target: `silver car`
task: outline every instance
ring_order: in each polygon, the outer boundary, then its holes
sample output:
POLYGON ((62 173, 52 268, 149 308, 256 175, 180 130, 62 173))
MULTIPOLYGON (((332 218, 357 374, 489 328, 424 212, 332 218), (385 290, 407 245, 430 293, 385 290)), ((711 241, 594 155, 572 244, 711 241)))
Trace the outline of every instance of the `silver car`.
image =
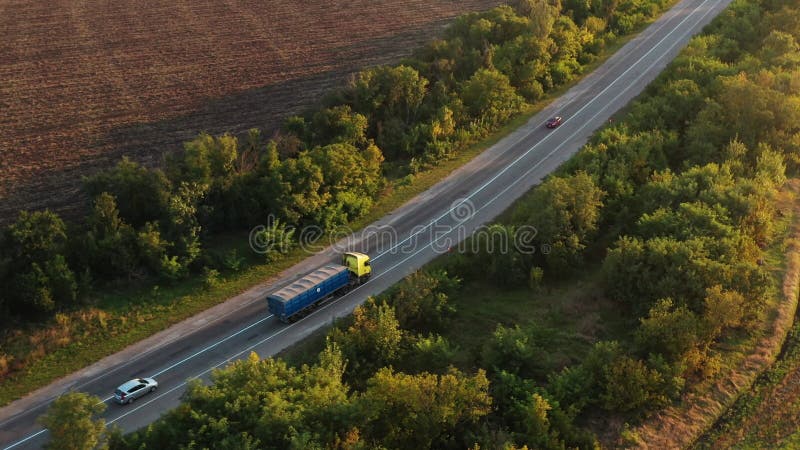
POLYGON ((129 404, 134 402, 138 398, 157 389, 158 384, 153 378, 141 378, 131 380, 121 385, 115 391, 114 398, 118 404, 129 404))

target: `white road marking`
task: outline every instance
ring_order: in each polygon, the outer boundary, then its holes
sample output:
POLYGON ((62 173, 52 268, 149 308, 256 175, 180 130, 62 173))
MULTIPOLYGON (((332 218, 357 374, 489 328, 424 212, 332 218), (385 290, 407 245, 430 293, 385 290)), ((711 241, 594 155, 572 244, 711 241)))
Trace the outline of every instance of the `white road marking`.
POLYGON ((150 378, 154 378, 174 368, 199 355, 207 351, 212 349, 228 340, 273 317, 274 315, 271 314, 240 330, 204 348, 180 361, 173 364, 168 367, 161 370, 150 376, 150 378))

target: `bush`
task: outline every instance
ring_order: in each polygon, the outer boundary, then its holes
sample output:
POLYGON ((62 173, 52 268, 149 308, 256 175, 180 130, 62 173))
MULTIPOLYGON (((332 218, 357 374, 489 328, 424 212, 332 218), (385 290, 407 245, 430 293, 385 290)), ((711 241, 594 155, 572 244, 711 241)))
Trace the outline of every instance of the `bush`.
POLYGON ((542 268, 537 266, 533 266, 530 271, 529 284, 530 289, 534 290, 538 290, 542 285, 544 276, 544 272, 542 268))
POLYGON ((460 283, 458 278, 448 276, 446 271, 419 271, 407 277, 392 289, 386 297, 387 302, 394 307, 398 322, 402 328, 419 332, 428 332, 441 330, 455 312, 455 308, 449 301, 449 296, 456 292, 460 283))
POLYGON ((414 340, 402 366, 406 371, 413 372, 420 372, 424 371, 434 373, 443 373, 455 363, 455 358, 459 352, 459 348, 450 343, 447 339, 439 335, 430 334, 426 336, 417 336, 414 340))
POLYGON ((159 220, 165 217, 168 211, 171 186, 170 182, 160 170, 149 170, 134 162, 124 157, 114 168, 84 179, 85 190, 91 198, 95 198, 104 192, 109 193, 118 201, 120 215, 123 220, 135 227, 139 227, 150 221, 159 220))
POLYGON ((6 287, 0 295, 0 306, 4 305, 13 314, 18 314, 26 318, 50 314, 60 307, 73 306, 77 298, 77 281, 74 273, 68 264, 65 256, 67 244, 66 226, 59 216, 49 211, 30 213, 23 211, 15 222, 6 228, 0 240, 0 252, 4 261, 0 260, 0 281, 6 287))
POLYGON ((215 269, 207 267, 204 267, 203 272, 203 281, 205 289, 212 289, 218 286, 221 282, 220 277, 220 273, 215 269))
POLYGON ((528 325, 525 329, 517 325, 511 328, 498 325, 491 340, 485 344, 481 354, 481 359, 485 367, 491 368, 496 371, 504 370, 525 377, 530 377, 534 376, 542 378, 553 368, 553 362, 550 354, 546 349, 547 340, 545 336, 551 331, 541 329, 533 325, 528 325))
POLYGON ((394 309, 383 301, 379 303, 370 297, 364 304, 355 308, 353 315, 353 323, 345 329, 335 328, 329 333, 329 337, 341 350, 348 362, 346 372, 346 377, 348 381, 358 386, 363 386, 364 382, 380 368, 390 365, 398 361, 402 355, 402 346, 405 336, 396 317, 394 309))
POLYGON ((250 240, 251 248, 255 251, 264 255, 266 261, 273 261, 281 255, 287 254, 295 245, 294 238, 295 229, 277 219, 273 219, 268 225, 258 227, 251 231, 250 240))
POLYGON ((222 266, 227 270, 233 271, 235 272, 240 270, 245 262, 245 258, 238 256, 238 250, 234 248, 224 254, 222 258, 222 266))
POLYGON ((610 411, 621 412, 635 411, 664 405, 668 403, 668 399, 662 392, 666 381, 658 371, 648 368, 644 362, 627 356, 619 358, 604 369, 605 380, 604 391, 601 397, 603 408, 610 411))
POLYGON ((656 353, 664 356, 671 362, 680 361, 692 350, 703 344, 698 334, 700 330, 700 324, 696 315, 685 306, 674 305, 672 299, 667 298, 658 301, 650 310, 647 317, 640 319, 640 325, 636 332, 636 342, 640 349, 642 354, 656 353))

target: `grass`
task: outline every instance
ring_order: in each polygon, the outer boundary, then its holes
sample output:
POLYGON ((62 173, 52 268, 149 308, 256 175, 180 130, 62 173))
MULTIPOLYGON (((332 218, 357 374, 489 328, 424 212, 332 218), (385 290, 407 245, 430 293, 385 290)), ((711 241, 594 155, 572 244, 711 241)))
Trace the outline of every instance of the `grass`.
POLYGON ((615 312, 615 305, 606 299, 595 295, 599 291, 600 277, 600 265, 584 268, 580 279, 565 280, 537 291, 526 288, 505 289, 483 282, 467 282, 452 301, 458 311, 453 321, 442 334, 451 342, 460 347, 466 360, 471 360, 467 356, 478 354, 499 325, 510 327, 517 325, 523 326, 533 324, 546 330, 550 336, 547 350, 560 367, 577 362, 587 353, 595 342, 606 339, 625 339, 629 329, 625 319, 615 312))
MULTIPOLYGON (((209 288, 200 274, 170 285, 144 283, 131 286, 105 286, 98 289, 86 307, 64 313, 44 323, 7 331, 0 341, 0 406, 4 406, 33 391, 205 310, 272 278, 279 273, 304 259, 307 255, 298 249, 277 261, 265 264, 250 250, 246 233, 235 233, 216 237, 208 246, 211 251, 224 252, 235 248, 246 260, 241 271, 224 273, 219 284, 209 288)), ((378 200, 367 215, 349 224, 351 229, 357 230, 394 210, 427 189, 525 123, 551 101, 568 90, 605 61, 647 25, 647 23, 633 33, 609 43, 602 54, 584 68, 583 75, 548 93, 546 98, 527 108, 490 136, 463 149, 453 158, 415 175, 410 183, 402 178, 390 179, 388 193, 378 200)))
POLYGON ((42 327, 18 330, 9 334, 0 349, 0 354, 17 355, 28 353, 39 356, 19 371, 6 378, 0 386, 0 404, 4 405, 62 376, 69 374, 154 334, 242 292, 276 275, 283 269, 303 259, 306 255, 296 252, 275 265, 263 264, 250 266, 238 273, 233 273, 223 277, 220 285, 207 289, 201 277, 193 277, 171 286, 153 285, 136 289, 123 289, 113 290, 95 298, 93 306, 59 315, 42 327), (53 334, 58 333, 59 339, 45 340, 36 336, 53 334), (50 343, 50 349, 40 347, 50 343))
POLYGON ((761 375, 751 389, 740 396, 719 422, 696 443, 695 447, 700 449, 729 447, 744 448, 800 448, 800 420, 795 412, 800 408, 800 394, 796 385, 800 377, 800 342, 797 338, 800 334, 800 324, 795 324, 792 333, 794 337, 789 339, 784 347, 781 358, 770 368, 761 375))
MULTIPOLYGON (((561 280, 537 291, 526 288, 502 289, 487 282, 467 281, 449 301, 457 309, 452 319, 440 334, 459 350, 450 363, 465 371, 474 371, 478 366, 479 356, 486 342, 490 341, 499 324, 507 327, 535 325, 546 333, 546 346, 552 371, 579 362, 598 340, 627 340, 632 327, 630 321, 618 313, 618 307, 612 302, 595 294, 600 291, 601 276, 599 263, 583 268, 580 279, 561 280)), ((312 364, 325 345, 325 338, 331 327, 327 327, 316 331, 313 335, 281 352, 278 356, 293 365, 312 364)), ((342 319, 341 325, 346 325, 348 319, 342 319)))

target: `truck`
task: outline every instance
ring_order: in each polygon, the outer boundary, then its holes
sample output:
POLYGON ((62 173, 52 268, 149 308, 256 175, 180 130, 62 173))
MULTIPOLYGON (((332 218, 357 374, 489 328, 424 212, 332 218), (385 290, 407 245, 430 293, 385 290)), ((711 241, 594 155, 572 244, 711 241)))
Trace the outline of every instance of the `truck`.
POLYGON ((319 306, 332 298, 342 295, 351 289, 366 282, 371 276, 370 258, 366 254, 355 252, 347 252, 342 254, 341 264, 328 264, 310 273, 290 284, 267 296, 269 312, 285 323, 290 323, 305 316, 319 306))

